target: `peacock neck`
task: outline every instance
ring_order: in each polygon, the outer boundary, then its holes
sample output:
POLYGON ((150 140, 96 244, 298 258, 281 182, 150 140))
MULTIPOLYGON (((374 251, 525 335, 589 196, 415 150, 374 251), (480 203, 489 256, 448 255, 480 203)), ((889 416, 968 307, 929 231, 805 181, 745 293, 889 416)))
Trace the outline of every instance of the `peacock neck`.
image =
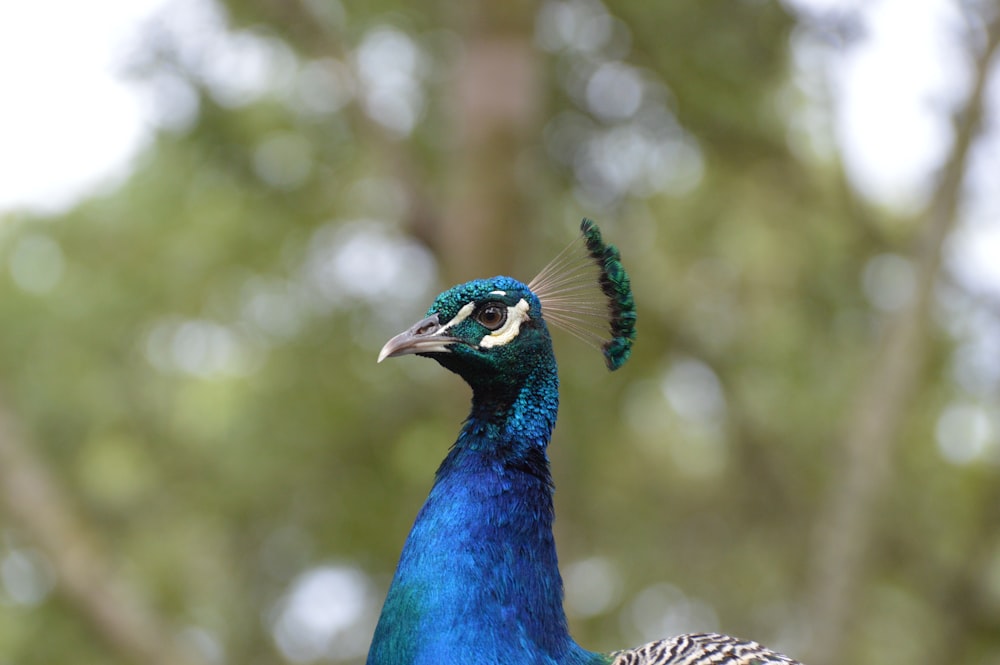
POLYGON ((546 451, 558 408, 558 380, 554 361, 538 364, 520 385, 501 388, 471 382, 474 391, 472 410, 456 442, 439 469, 433 487, 407 539, 377 627, 367 665, 405 665, 455 663, 562 665, 605 662, 601 656, 582 650, 569 635, 562 603, 562 588, 552 530, 552 483, 546 451))

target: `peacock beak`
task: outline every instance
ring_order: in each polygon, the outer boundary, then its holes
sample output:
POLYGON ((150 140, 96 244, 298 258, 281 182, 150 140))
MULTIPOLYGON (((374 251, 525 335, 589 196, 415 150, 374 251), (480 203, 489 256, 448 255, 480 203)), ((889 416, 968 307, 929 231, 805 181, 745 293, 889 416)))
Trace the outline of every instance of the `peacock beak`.
POLYGON ((381 362, 385 359, 409 354, 428 353, 444 353, 450 351, 449 345, 460 340, 444 334, 449 326, 441 326, 437 313, 418 322, 407 330, 393 337, 384 345, 379 354, 377 362, 381 362))

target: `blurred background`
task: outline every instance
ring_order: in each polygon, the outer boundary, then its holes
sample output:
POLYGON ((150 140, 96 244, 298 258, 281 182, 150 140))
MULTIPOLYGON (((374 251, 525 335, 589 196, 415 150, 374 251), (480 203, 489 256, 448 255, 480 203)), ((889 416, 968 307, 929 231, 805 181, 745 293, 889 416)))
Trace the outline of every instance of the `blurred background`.
POLYGON ((581 216, 593 217, 622 250, 639 306, 639 339, 631 363, 610 375, 595 351, 557 332, 563 406, 553 445, 558 540, 573 633, 589 649, 611 650, 683 631, 720 630, 757 639, 815 664, 1000 664, 1000 97, 996 0, 725 0, 412 3, 323 0, 39 0, 0 8, 0 665, 361 663, 402 542, 468 406, 468 388, 434 363, 410 357, 375 365, 383 341, 421 317, 435 294, 456 282, 503 273, 527 280, 574 236, 581 216))

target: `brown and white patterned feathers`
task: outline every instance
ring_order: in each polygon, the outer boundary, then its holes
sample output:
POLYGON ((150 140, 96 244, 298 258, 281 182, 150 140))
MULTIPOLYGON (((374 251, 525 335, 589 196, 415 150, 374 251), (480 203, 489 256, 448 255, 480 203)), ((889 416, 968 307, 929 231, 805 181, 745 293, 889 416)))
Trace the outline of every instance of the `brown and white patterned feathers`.
POLYGON ((742 640, 722 634, 712 633, 684 634, 670 639, 655 641, 635 648, 611 653, 612 665, 803 665, 798 661, 772 651, 755 642, 742 640))

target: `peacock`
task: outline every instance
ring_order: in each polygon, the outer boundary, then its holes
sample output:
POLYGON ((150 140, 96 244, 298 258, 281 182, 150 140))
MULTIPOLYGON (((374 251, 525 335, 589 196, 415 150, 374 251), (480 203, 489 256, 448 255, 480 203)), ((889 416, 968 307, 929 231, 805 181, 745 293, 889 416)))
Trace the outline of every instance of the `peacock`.
POLYGON ((475 280, 450 288, 435 299, 424 318, 383 345, 378 360, 410 354, 429 357, 467 381, 473 392, 470 414, 436 474, 435 481, 405 543, 370 646, 367 665, 675 665, 686 664, 747 665, 797 664, 794 660, 754 643, 715 633, 688 634, 613 653, 585 651, 569 634, 553 533, 553 483, 546 451, 556 419, 559 399, 557 367, 547 322, 559 326, 601 349, 608 369, 616 370, 628 360, 635 336, 636 313, 630 283, 615 246, 604 243, 598 226, 585 218, 580 227, 583 243, 575 240, 528 285, 506 276, 475 280))

